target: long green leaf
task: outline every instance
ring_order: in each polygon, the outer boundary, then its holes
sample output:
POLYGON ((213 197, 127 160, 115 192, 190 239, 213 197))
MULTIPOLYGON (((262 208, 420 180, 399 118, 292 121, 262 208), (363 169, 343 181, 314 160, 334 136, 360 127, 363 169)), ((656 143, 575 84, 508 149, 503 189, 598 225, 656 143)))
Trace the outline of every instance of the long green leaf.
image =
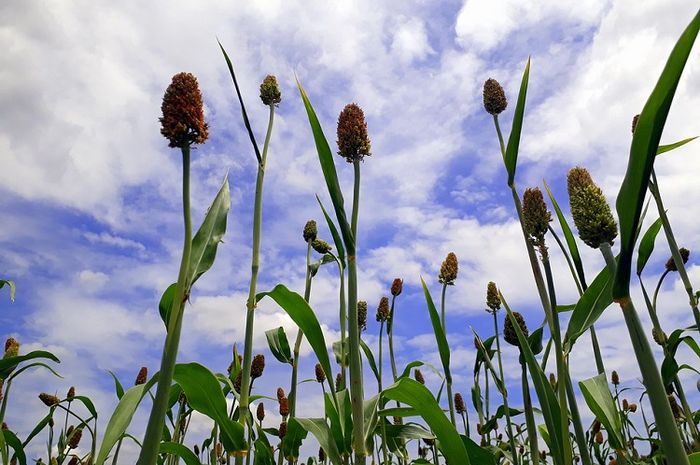
POLYGON ((341 236, 337 229, 337 228, 327 212, 319 196, 315 195, 317 200, 325 218, 330 231, 333 238, 337 253, 338 258, 343 266, 345 266, 345 250, 341 236))
POLYGON ((363 340, 360 340, 360 345, 367 359, 367 361, 378 383, 380 379, 378 368, 373 354, 371 350, 363 340))
POLYGON ((655 243, 655 240, 663 224, 661 218, 659 218, 653 223, 652 223, 645 233, 640 241, 638 251, 636 272, 640 276, 649 259, 653 251, 655 243))
POLYGON ((307 437, 307 432, 299 422, 297 418, 291 418, 288 422, 288 426, 287 433, 282 442, 282 451, 284 455, 291 463, 295 463, 299 455, 299 449, 303 441, 307 437))
POLYGON ((661 145, 658 147, 657 154, 658 155, 668 152, 684 145, 698 138, 698 136, 690 137, 674 143, 665 145, 661 145))
POLYGON ((333 440, 330 429, 324 418, 294 418, 305 430, 313 435, 324 450, 333 465, 342 465, 342 460, 335 441, 333 440))
POLYGON ((674 47, 655 87, 641 112, 633 137, 626 174, 619 192, 616 204, 620 227, 620 258, 617 266, 612 293, 614 299, 628 298, 629 293, 631 266, 639 220, 659 143, 668 113, 680 78, 700 27, 700 12, 698 12, 683 33, 674 47))
POLYGON ((265 333, 270 350, 277 360, 286 364, 292 364, 293 360, 289 343, 284 328, 280 326, 280 327, 268 330, 265 333))
POLYGON ((401 378, 396 383, 384 390, 383 394, 387 399, 397 401, 413 407, 420 415, 437 437, 442 451, 447 461, 452 464, 469 465, 470 461, 464 443, 454 426, 445 415, 430 391, 424 386, 418 382, 409 378, 401 378))
POLYGON ((174 371, 173 380, 179 384, 187 396, 188 404, 195 410, 207 416, 215 421, 221 430, 221 439, 225 449, 230 452, 234 452, 246 450, 243 425, 230 419, 228 415, 226 401, 220 383, 214 374, 207 368, 197 363, 189 363, 185 364, 177 364, 174 371))
POLYGON ((612 303, 612 297, 611 293, 612 281, 608 267, 602 269, 580 298, 575 307, 571 315, 564 340, 564 350, 569 353, 577 339, 589 329, 612 303))
POLYGON ((41 358, 51 360, 57 363, 61 362, 53 353, 46 351, 33 351, 26 354, 9 357, 0 360, 0 380, 5 380, 19 364, 25 361, 41 358))
POLYGON ((326 344, 320 324, 314 312, 304 298, 298 294, 289 290, 286 286, 279 284, 271 291, 260 293, 256 296, 258 302, 266 296, 270 297, 288 314, 303 333, 311 346, 321 365, 326 375, 331 391, 335 391, 334 381, 326 344))
POLYGON ((571 258, 573 262, 579 278, 582 284, 586 282, 585 278, 585 274, 580 254, 575 237, 558 203, 546 181, 543 181, 544 185, 556 214, 559 223, 565 238, 571 258))
POLYGON ((440 317, 434 303, 429 290, 423 278, 421 276, 421 281, 433 329, 437 344, 440 357, 447 382, 451 382, 450 361, 450 351, 446 336, 441 324, 440 317))
POLYGON ((130 423, 136 410, 148 388, 152 385, 152 381, 147 384, 137 385, 132 387, 125 391, 119 401, 107 424, 96 460, 95 465, 103 465, 112 449, 119 439, 122 437, 130 423))
POLYGON ((517 164, 517 160, 521 135, 529 77, 530 61, 529 57, 522 78, 511 129, 506 148, 505 163, 508 175, 508 186, 513 186, 517 164))
POLYGON ((14 433, 8 430, 3 430, 3 434, 5 442, 14 450, 14 455, 19 463, 19 465, 25 465, 27 464, 25 451, 22 443, 14 433))
POLYGON ((342 191, 339 183, 331 149, 324 134, 314 109, 301 83, 297 79, 297 84, 308 116, 321 166, 328 191, 332 201, 336 215, 337 221, 342 234, 348 256, 355 256, 355 243, 349 223, 346 216, 342 191))
POLYGON ((179 457, 183 460, 186 465, 202 465, 198 458, 190 449, 183 445, 178 443, 168 442, 160 442, 160 452, 175 455, 179 457))
POLYGON ((555 465, 563 465, 563 434, 569 434, 561 431, 561 411, 558 402, 558 398, 529 346, 527 338, 521 330, 504 297, 499 293, 500 298, 515 329, 520 345, 522 357, 525 361, 538 397, 547 429, 550 433, 550 449, 555 465))
POLYGON ((228 178, 227 176, 223 182, 221 187, 211 204, 200 227, 197 231, 192 240, 192 245, 191 254, 188 272, 188 280, 190 287, 213 265, 219 243, 221 243, 227 227, 227 219, 230 206, 230 196, 228 178))
POLYGON ((608 434, 608 440, 613 448, 617 450, 622 450, 626 448, 622 429, 622 420, 608 385, 605 374, 601 374, 579 382, 580 389, 588 406, 597 419, 602 423, 608 434))
POLYGON ((471 439, 463 435, 460 435, 464 444, 471 462, 480 465, 496 465, 497 461, 495 456, 485 448, 482 448, 471 439))

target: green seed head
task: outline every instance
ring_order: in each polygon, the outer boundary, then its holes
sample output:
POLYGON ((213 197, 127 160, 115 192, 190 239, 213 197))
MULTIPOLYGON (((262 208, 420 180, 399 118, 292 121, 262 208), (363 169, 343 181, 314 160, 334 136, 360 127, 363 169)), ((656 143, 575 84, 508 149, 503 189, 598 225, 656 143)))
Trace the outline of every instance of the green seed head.
POLYGON ((493 282, 489 282, 487 286, 487 291, 486 300, 487 306, 493 313, 499 310, 501 306, 501 302, 496 284, 493 282))
MULTIPOLYGON (((519 347, 520 343, 517 334, 510 317, 506 316, 503 328, 503 332, 504 340, 510 344, 519 347)), ((513 316, 515 319, 523 334, 527 337, 529 333, 526 323, 522 315, 518 312, 513 312, 513 316)))
POLYGON ((162 116, 159 120, 161 124, 161 134, 169 140, 169 146, 175 148, 204 143, 208 137, 208 126, 204 118, 203 101, 196 77, 192 74, 183 72, 175 75, 165 92, 161 108, 162 116))
POLYGON ((544 201, 543 194, 539 188, 529 188, 524 191, 522 212, 523 218, 523 226, 528 237, 532 245, 543 250, 545 246, 545 235, 548 229, 549 222, 552 221, 551 213, 548 209, 544 201))
POLYGON ((601 190, 592 180, 587 170, 581 167, 576 167, 569 171, 567 178, 568 189, 571 213, 582 241, 593 248, 597 248, 604 243, 612 244, 617 235, 617 225, 612 215, 610 207, 601 190))
POLYGON ((317 238, 317 232, 318 234, 317 225, 314 220, 309 220, 305 225, 303 231, 303 235, 304 241, 308 243, 308 242, 313 241, 317 238))
POLYGON ((388 320, 390 312, 389 301, 388 297, 381 297, 377 310, 376 317, 376 321, 381 322, 385 322, 388 320))
POLYGON ((362 331, 367 329, 367 301, 358 301, 357 304, 358 328, 362 331))
POLYGON ((281 101, 281 93, 276 77, 273 75, 267 75, 264 79, 260 86, 260 97, 262 101, 265 105, 278 105, 281 101))
POLYGON ((360 161, 366 156, 371 156, 371 144, 368 136, 367 125, 362 109, 357 104, 351 103, 346 106, 339 115, 337 127, 337 136, 338 154, 344 158, 350 163, 356 161, 360 161))
POLYGON ((323 254, 329 253, 332 249, 332 246, 325 241, 324 241, 320 239, 314 239, 311 244, 312 248, 318 253, 323 254))
POLYGON ((450 252, 442 263, 439 276, 439 283, 444 284, 453 285, 457 277, 458 271, 458 263, 457 256, 452 252, 450 252))
POLYGON ((483 88, 483 102, 485 110, 492 115, 498 115, 506 109, 507 105, 507 101, 505 93, 499 82, 494 79, 490 78, 485 81, 483 88))

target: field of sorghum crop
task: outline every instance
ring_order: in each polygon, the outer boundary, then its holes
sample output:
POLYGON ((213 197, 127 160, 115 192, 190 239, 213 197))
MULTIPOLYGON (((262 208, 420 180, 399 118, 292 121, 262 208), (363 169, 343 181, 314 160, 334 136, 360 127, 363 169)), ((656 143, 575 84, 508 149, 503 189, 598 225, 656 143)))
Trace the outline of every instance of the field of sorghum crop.
MULTIPOLYGON (((317 463, 348 464, 587 464, 700 464, 700 412, 690 405, 686 391, 697 387, 682 384, 679 371, 694 368, 676 360, 677 349, 685 344, 699 358, 700 293, 693 288, 685 268, 690 252, 678 245, 664 207, 662 191, 654 169, 655 157, 692 141, 687 139, 668 145, 659 145, 669 108, 700 26, 698 13, 680 37, 641 113, 631 119, 633 132, 627 169, 617 197, 617 220, 604 195, 584 167, 573 167, 567 174, 568 204, 574 225, 570 225, 548 186, 519 189, 516 183, 519 142, 525 114, 530 62, 525 67, 518 96, 510 98, 495 79, 486 79, 483 90, 484 117, 494 120, 494 146, 500 148, 509 188, 541 305, 543 323, 538 327, 508 306, 508 283, 487 282, 483 300, 493 322, 493 334, 469 334, 477 350, 470 392, 458 392, 451 375, 445 297, 459 274, 458 256, 449 252, 436 274, 441 287, 431 290, 421 278, 425 302, 439 354, 441 387, 433 393, 426 387, 421 369, 435 369, 419 360, 399 367, 394 352, 393 314, 402 304, 402 279, 395 278, 374 310, 358 295, 358 267, 363 266, 362 244, 357 244, 362 162, 372 154, 371 135, 360 106, 349 104, 339 114, 335 137, 338 148, 332 148, 315 114, 309 93, 296 81, 315 145, 330 204, 317 200, 320 217, 331 235, 328 242, 319 237, 319 225, 310 219, 301 234, 306 245, 306 277, 303 295, 281 284, 266 292, 258 289, 264 189, 265 176, 276 109, 283 98, 275 76, 267 75, 260 86, 260 101, 270 110, 266 136, 261 146, 255 138, 229 55, 221 48, 258 166, 255 190, 251 273, 241 354, 235 349, 227 373, 217 373, 198 363, 176 363, 185 310, 192 286, 210 269, 226 232, 230 201, 228 181, 224 182, 195 232, 190 211, 190 148, 207 141, 209 132, 197 79, 190 73, 175 74, 162 99, 161 132, 172 148, 181 152, 184 241, 178 279, 164 291, 158 307, 167 330, 160 367, 155 375, 142 368, 131 387, 114 378, 119 403, 113 412, 101 412, 103 431, 97 431, 97 413, 91 400, 72 388, 62 397, 42 392, 38 397, 46 406, 46 416, 28 434, 21 434, 3 422, 0 431, 0 456, 3 464, 25 464, 32 461, 24 451, 32 441, 47 442, 46 454, 37 464, 117 464, 122 443, 134 441, 140 449, 137 465, 317 463), (595 330, 596 320, 606 311, 622 311, 645 390, 633 399, 615 371, 607 372, 595 330), (309 301, 314 277, 322 265, 337 271, 339 342, 327 341, 309 301), (677 272, 685 288, 695 324, 688 328, 664 328, 657 315, 657 295, 665 278, 677 272), (304 419, 296 415, 298 389, 310 389, 299 378, 300 346, 305 339, 316 357, 315 380, 321 388, 318 402, 324 406, 324 417, 304 419), (283 328, 264 328, 274 361, 252 352, 257 303, 263 299, 272 300, 289 315, 299 329, 289 336, 283 328), (572 379, 568 359, 585 333, 589 333, 598 376, 587 379, 572 379), (505 383, 502 351, 507 345, 517 348, 521 367, 522 403, 514 406, 505 383), (662 231, 670 251, 668 261, 657 283, 645 283, 644 271, 662 231), (289 388, 259 385, 266 363, 289 364, 289 388), (606 265, 596 276, 585 276, 579 245, 600 250, 606 265), (128 434, 133 415, 147 396, 153 400, 144 437, 128 434), (211 435, 195 445, 187 434, 194 412, 210 419, 211 435), (557 281, 573 280, 581 298, 571 307, 557 301, 557 281), (371 350, 361 337, 370 317, 379 322, 378 351, 371 350), (353 198, 346 204, 336 170, 353 168, 353 198), (569 266, 570 276, 555 276, 549 259, 559 253, 569 266), (514 113, 509 135, 502 134, 498 116, 510 105, 514 113), (276 410, 283 419, 277 428, 262 428, 266 408, 276 410), (320 446, 316 457, 299 456, 305 440, 320 446), (633 300, 629 289, 633 280, 640 282, 644 300, 633 300), (591 410, 597 419, 590 423, 582 421, 581 408, 591 410), (659 217, 645 230, 641 226, 646 215, 659 217), (664 358, 655 358, 650 344, 659 344, 664 358), (642 326, 640 311, 648 314, 653 326, 642 326), (548 360, 557 370, 545 375, 548 360)), ((13 380, 32 368, 53 371, 57 356, 45 351, 24 352, 16 338, 7 338, 0 366, 0 423, 15 398, 26 393, 11 391, 13 380)), ((14 297, 15 284, 10 279, 0 280, 0 289, 14 297)))

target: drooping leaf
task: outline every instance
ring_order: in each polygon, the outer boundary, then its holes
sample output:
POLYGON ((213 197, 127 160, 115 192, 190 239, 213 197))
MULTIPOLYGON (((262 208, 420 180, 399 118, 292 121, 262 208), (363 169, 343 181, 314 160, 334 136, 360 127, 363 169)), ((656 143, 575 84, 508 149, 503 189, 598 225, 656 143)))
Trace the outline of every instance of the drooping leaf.
POLYGON ((638 251, 636 272, 640 276, 653 251, 656 237, 663 224, 661 218, 659 218, 653 223, 652 223, 645 233, 640 241, 638 251))
POLYGON ((420 425, 411 423, 396 425, 388 422, 382 427, 381 425, 377 427, 377 434, 381 434, 382 428, 384 428, 388 437, 405 440, 416 439, 435 439, 435 435, 431 432, 420 425))
POLYGON ((214 262, 218 246, 221 242, 226 231, 228 214, 230 206, 230 196, 228 178, 227 176, 223 181, 222 185, 209 208, 201 225, 192 239, 192 243, 190 261, 188 268, 188 282, 191 287, 206 271, 210 269, 214 262))
POLYGON ((196 455, 188 448, 182 444, 171 442, 160 442, 160 452, 174 455, 180 457, 184 461, 185 465, 201 465, 201 463, 196 455))
POLYGON ((0 279, 0 289, 1 289, 6 285, 8 286, 10 295, 10 300, 14 302, 15 298, 16 290, 16 286, 13 280, 4 280, 0 279))
POLYGON ((278 284, 275 288, 267 292, 259 293, 256 297, 258 302, 266 296, 270 297, 288 314, 303 333, 311 346, 323 369, 326 374, 331 391, 335 390, 330 361, 326 347, 326 344, 320 324, 314 312, 301 295, 291 291, 282 284, 278 284))
POLYGON ((622 421, 614 400, 607 383, 605 373, 601 374, 579 382, 580 389, 588 406, 597 419, 603 424, 608 435, 608 440, 614 449, 620 450, 625 448, 625 443, 622 428, 622 421))
POLYGON ((658 81, 641 113, 633 136, 627 170, 618 195, 616 204, 620 228, 620 256, 615 274, 612 292, 613 298, 618 299, 629 296, 632 259, 638 226, 650 177, 666 119, 680 78, 700 27, 700 12, 698 12, 678 40, 671 53, 658 81))
POLYGON ((530 57, 528 59, 521 82, 520 88, 514 113, 512 126, 506 147, 505 162, 506 168, 508 175, 508 186, 513 186, 517 164, 517 160, 522 129, 527 91, 529 78, 530 62, 530 57))
POLYGON ((268 330, 265 333, 270 350, 277 360, 283 363, 292 364, 293 360, 290 347, 289 342, 283 327, 280 327, 268 330))
POLYGON ((118 400, 122 398, 124 394, 124 390, 123 386, 115 374, 115 373, 110 370, 108 370, 114 381, 115 385, 115 392, 117 396, 118 400))
POLYGON ((187 396, 188 404, 195 410, 207 416, 216 422, 220 429, 222 444, 227 451, 234 452, 246 450, 246 445, 243 425, 230 419, 228 415, 226 401, 220 384, 216 377, 209 369, 198 363, 187 363, 185 364, 177 364, 174 371, 173 380, 178 383, 187 396))
POLYGON ((27 360, 40 359, 48 359, 60 364, 60 360, 53 354, 47 351, 33 351, 26 354, 9 357, 0 360, 0 380, 5 380, 19 364, 27 360))
POLYGON ((355 243, 350 226, 347 220, 344 205, 344 201, 337 174, 331 150, 312 105, 301 83, 297 79, 297 84, 308 116, 321 166, 328 191, 335 210, 337 222, 341 232, 345 246, 347 254, 351 256, 355 256, 355 243))
POLYGON ((424 386, 418 382, 409 378, 401 378, 396 383, 384 390, 383 396, 390 400, 394 400, 409 405, 417 411, 437 437, 442 451, 448 463, 469 465, 470 461, 464 444, 458 432, 442 410, 430 391, 424 386))
POLYGON ((337 465, 342 465, 342 460, 335 441, 334 441, 329 427, 324 418, 294 418, 305 430, 313 435, 326 453, 332 464, 337 465))

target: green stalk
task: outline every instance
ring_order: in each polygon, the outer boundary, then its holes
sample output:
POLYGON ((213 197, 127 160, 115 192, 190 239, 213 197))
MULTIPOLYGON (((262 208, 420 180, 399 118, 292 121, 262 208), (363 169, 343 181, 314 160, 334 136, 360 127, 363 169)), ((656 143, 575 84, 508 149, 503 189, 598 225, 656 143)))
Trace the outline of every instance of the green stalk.
POLYGON ((502 388, 501 393, 503 397, 507 428, 513 463, 513 465, 518 465, 517 450, 515 446, 515 438, 513 432, 512 424, 507 397, 507 389, 505 385, 505 381, 501 353, 499 332, 497 316, 497 311, 492 312, 494 322, 495 336, 497 348, 499 371, 502 388))
MULTIPOLYGON (((446 380, 448 403, 451 421, 456 428, 456 421, 454 405, 454 400, 452 390, 452 377, 448 376, 446 380)), ((446 293, 447 283, 444 283, 442 288, 441 297, 441 318, 442 328, 446 336, 445 306, 445 297, 446 293)))
POLYGON ((397 374, 397 370, 394 352, 393 343, 393 328, 394 314, 395 302, 396 296, 392 296, 390 311, 390 315, 387 324, 387 331, 389 351, 390 362, 392 371, 393 381, 396 382, 398 378, 397 374))
MULTIPOLYGON (((383 355, 382 344, 384 325, 385 321, 381 321, 380 324, 379 336, 378 351, 379 351, 378 358, 378 393, 380 396, 383 389, 383 355)), ((384 462, 385 464, 389 464, 389 457, 387 449, 386 440, 386 423, 384 419, 382 419, 382 451, 384 462)))
MULTIPOLYGON (((677 465, 689 465, 689 461, 684 449, 666 394, 659 370, 654 359, 652 351, 643 329, 639 316, 629 295, 617 300, 623 312, 642 377, 649 396, 649 399, 656 422, 656 426, 660 436, 668 462, 677 465)), ((613 276, 616 269, 616 262, 609 243, 602 243, 600 249, 613 276)))
POLYGON ((190 204, 190 147, 187 145, 181 148, 183 160, 183 178, 182 185, 184 228, 184 240, 183 251, 176 288, 169 314, 168 328, 164 346, 156 392, 137 465, 155 465, 159 452, 159 446, 163 433, 164 419, 168 406, 169 394, 176 362, 185 304, 188 296, 189 286, 187 275, 190 259, 192 240, 192 234, 190 204))
POLYGON ((441 295, 441 321, 443 332, 447 333, 446 332, 445 308, 445 301, 447 284, 445 283, 444 283, 442 288, 441 295))
MULTIPOLYGON (((298 369, 300 348, 303 338, 303 333, 300 328, 297 333, 297 334, 293 351, 293 359, 291 383, 289 398, 289 414, 290 418, 295 417, 296 398, 298 382, 298 369)), ((311 240, 307 244, 306 269, 305 289, 304 298, 307 303, 310 298, 312 276, 311 275, 310 261, 311 253, 311 240)))
POLYGON ((571 378, 568 368, 568 359, 567 362, 566 385, 566 390, 568 398, 572 423, 574 427, 575 436, 581 459, 582 465, 592 465, 592 461, 588 449, 584 430, 575 395, 571 378))
POLYGON ((530 450, 531 460, 530 460, 533 465, 539 463, 539 457, 538 438, 536 426, 532 409, 532 403, 527 375, 527 367, 521 355, 522 381, 522 387, 524 407, 523 409, 525 413, 528 438, 530 450))
MULTIPOLYGON (((262 213, 262 197, 267 155, 274 121, 275 105, 269 105, 269 119, 262 157, 262 161, 258 166, 256 182, 253 225, 253 239, 251 273, 251 278, 247 303, 247 309, 245 329, 245 338, 239 407, 239 421, 246 429, 249 412, 249 405, 250 375, 252 360, 254 322, 256 303, 256 288, 259 269, 259 258, 261 239, 262 213)), ((243 455, 236 455, 235 465, 243 465, 243 455)))
POLYGON ((345 266, 338 260, 337 260, 339 268, 340 290, 339 300, 340 310, 339 310, 341 338, 341 376, 343 383, 347 383, 347 380, 345 362, 346 357, 345 350, 345 346, 347 319, 345 288, 345 266))
POLYGON ((357 227, 359 211, 360 179, 360 161, 356 159, 353 163, 354 169, 354 192, 351 222, 351 229, 354 240, 354 255, 348 255, 348 282, 349 340, 350 388, 353 424, 353 447, 355 455, 354 465, 365 465, 367 455, 364 443, 364 419, 363 396, 362 367, 360 348, 360 337, 358 323, 357 298, 357 261, 356 257, 357 243, 357 227))
MULTIPOLYGON (((485 377, 485 394, 484 398, 485 404, 485 419, 487 422, 490 418, 490 401, 489 376, 489 372, 486 366, 484 367, 485 377)), ((490 441, 490 432, 486 434, 487 441, 490 441)), ((482 426, 486 425, 482 422, 482 426)))
POLYGON ((651 174, 652 180, 649 184, 649 189, 655 200, 660 218, 661 218, 664 231, 675 264, 689 298, 689 303, 692 310, 695 321, 698 328, 700 331, 700 312, 698 309, 698 302, 693 289, 692 285, 690 281, 674 235, 658 188, 658 182, 653 168, 651 174))

